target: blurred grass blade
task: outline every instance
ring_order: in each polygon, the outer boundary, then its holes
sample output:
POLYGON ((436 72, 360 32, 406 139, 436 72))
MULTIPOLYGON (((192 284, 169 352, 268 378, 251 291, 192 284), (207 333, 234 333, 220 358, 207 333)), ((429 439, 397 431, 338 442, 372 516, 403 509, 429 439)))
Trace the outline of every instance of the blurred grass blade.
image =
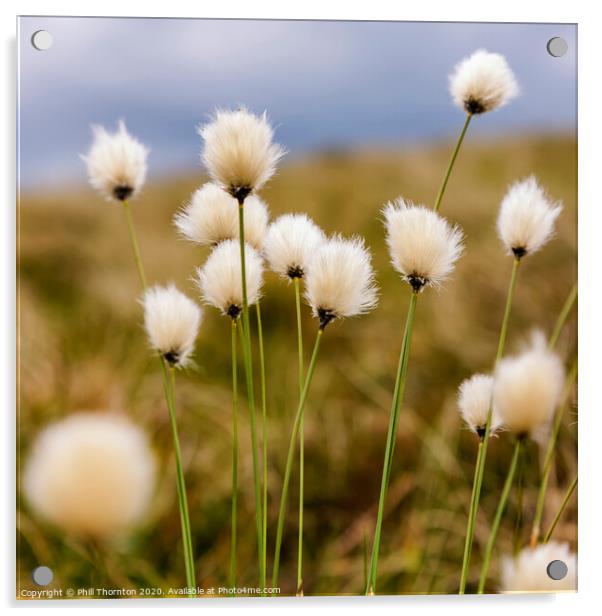
POLYGON ((550 539, 563 513, 566 508, 575 489, 577 485, 578 477, 575 477, 568 489, 562 502, 560 507, 543 539, 543 543, 547 543, 550 539))

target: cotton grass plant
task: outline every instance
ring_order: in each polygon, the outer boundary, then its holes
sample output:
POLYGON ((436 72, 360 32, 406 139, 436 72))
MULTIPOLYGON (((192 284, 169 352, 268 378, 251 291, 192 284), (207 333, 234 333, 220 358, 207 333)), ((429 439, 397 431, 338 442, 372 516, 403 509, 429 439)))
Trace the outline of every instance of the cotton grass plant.
POLYGON ((419 294, 426 288, 440 285, 452 272, 463 251, 463 233, 457 226, 453 226, 436 212, 424 206, 412 204, 401 198, 386 205, 383 210, 386 230, 386 240, 392 264, 406 283, 410 286, 411 292, 402 341, 389 420, 376 521, 368 577, 365 590, 366 594, 375 594, 384 509, 387 496, 400 411, 404 396, 416 307, 419 294))
POLYGON ((49 425, 38 434, 29 453, 23 472, 23 489, 28 502, 41 517, 67 534, 88 541, 108 542, 126 533, 145 519, 155 487, 156 461, 147 436, 140 428, 123 415, 111 412, 77 412, 49 425))
MULTIPOLYGON (((508 255, 513 256, 513 263, 499 335, 494 367, 494 373, 503 356, 506 342, 511 311, 518 278, 519 267, 523 259, 541 249, 552 237, 554 230, 554 224, 561 210, 561 205, 551 201, 533 176, 525 180, 512 183, 502 201, 497 220, 497 229, 499 237, 508 255)), ((463 595, 466 587, 476 520, 478 510, 495 403, 495 394, 489 406, 485 428, 480 438, 477 453, 471 500, 469 511, 459 591, 463 595)), ((518 461, 520 442, 516 447, 511 470, 518 461)))
POLYGON ((127 224, 131 244, 141 285, 145 289, 146 281, 130 207, 130 201, 139 195, 145 181, 147 172, 147 158, 149 151, 146 147, 128 133, 124 122, 120 120, 117 132, 109 133, 103 126, 93 126, 93 143, 87 155, 81 157, 86 164, 90 185, 108 200, 122 203, 127 224))
POLYGON ((164 391, 170 419, 176 468, 176 485, 179 505, 187 584, 189 589, 196 589, 195 564, 185 481, 177 422, 176 403, 176 389, 175 370, 186 366, 190 360, 201 319, 201 309, 191 300, 172 285, 168 287, 153 287, 146 291, 143 301, 146 332, 151 346, 155 352, 159 355, 163 379, 164 391))
POLYGON ((544 592, 577 591, 577 562, 576 555, 570 551, 568 544, 564 543, 549 542, 548 544, 523 549, 517 556, 512 557, 506 556, 502 561, 502 569, 500 585, 500 592, 507 593, 544 592), (567 573, 565 577, 559 580, 553 579, 548 573, 548 565, 555 560, 563 562, 567 567, 567 573))
MULTIPOLYGON (((192 242, 202 246, 214 246, 226 240, 239 238, 238 201, 216 184, 208 182, 195 191, 190 200, 174 218, 175 225, 182 236, 192 242)), ((261 250, 268 226, 269 216, 267 205, 256 195, 251 195, 245 199, 245 241, 257 250, 261 250)))
MULTIPOLYGON (((322 230, 305 214, 286 214, 281 216, 270 225, 264 244, 264 254, 271 269, 294 286, 296 314, 299 398, 302 396, 304 381, 304 360, 301 303, 301 282, 305 278, 315 251, 326 239, 322 230)), ((297 595, 303 595, 303 524, 304 502, 304 423, 302 418, 299 427, 299 502, 297 580, 297 595)))
POLYGON ((453 168, 473 115, 479 115, 493 111, 505 105, 519 94, 519 88, 514 75, 504 56, 497 53, 492 53, 482 49, 477 51, 457 64, 449 78, 449 88, 454 104, 466 113, 465 121, 453 151, 441 185, 435 201, 434 210, 438 212, 453 168))
POLYGON ((305 406, 316 365, 322 338, 326 327, 335 320, 360 315, 368 312, 376 306, 377 294, 370 254, 361 238, 356 237, 349 239, 336 235, 321 243, 317 248, 306 273, 306 288, 305 297, 312 310, 312 314, 318 321, 318 328, 309 364, 303 381, 303 385, 289 441, 286 463, 282 484, 276 533, 272 581, 273 588, 278 585, 282 538, 284 528, 289 485, 293 466, 293 461, 300 430, 304 417, 305 406))
POLYGON ((109 199, 123 203, 130 240, 140 283, 144 292, 143 300, 145 327, 150 345, 158 355, 162 374, 164 393, 170 420, 176 467, 176 485, 180 514, 186 581, 187 588, 192 592, 196 587, 195 566, 185 483, 177 424, 175 390, 175 369, 185 367, 190 360, 201 319, 201 312, 194 302, 178 291, 175 286, 147 288, 146 277, 128 201, 140 192, 146 176, 146 158, 149 150, 126 132, 125 124, 121 122, 117 133, 111 134, 101 127, 93 127, 94 140, 88 155, 83 157, 86 163, 91 184, 109 199))
POLYGON ((498 411, 505 428, 515 436, 514 451, 491 528, 483 559, 478 588, 479 594, 484 591, 491 559, 502 517, 507 503, 526 439, 530 438, 539 439, 542 431, 548 427, 562 392, 564 380, 564 369, 560 358, 549 350, 541 332, 535 332, 529 347, 517 356, 505 358, 498 362, 494 375, 493 404, 498 411))
POLYGON ((245 204, 248 197, 263 186, 274 175, 278 163, 284 154, 284 149, 273 141, 273 130, 267 118, 267 112, 258 117, 243 107, 236 110, 218 110, 210 123, 198 128, 203 141, 201 159, 213 181, 238 201, 239 242, 241 266, 242 296, 242 318, 243 350, 251 431, 258 553, 259 559, 260 587, 265 588, 267 561, 266 533, 267 529, 267 513, 263 504, 266 499, 267 452, 265 372, 260 307, 256 303, 260 356, 260 368, 262 399, 263 439, 263 477, 260 476, 257 436, 253 368, 246 274, 245 204), (263 494, 261 487, 262 478, 264 483, 263 494))
MULTIPOLYGON (((231 321, 232 385, 232 484, 230 569, 229 582, 231 587, 236 587, 237 571, 237 539, 238 465, 238 388, 237 365, 237 335, 239 319, 242 313, 243 301, 240 254, 237 240, 226 240, 218 245, 213 251, 202 268, 197 269, 197 283, 204 301, 218 309, 224 316, 228 316, 231 321)), ((263 280, 263 263, 258 253, 251 246, 245 245, 247 302, 252 305, 259 301, 263 280)))

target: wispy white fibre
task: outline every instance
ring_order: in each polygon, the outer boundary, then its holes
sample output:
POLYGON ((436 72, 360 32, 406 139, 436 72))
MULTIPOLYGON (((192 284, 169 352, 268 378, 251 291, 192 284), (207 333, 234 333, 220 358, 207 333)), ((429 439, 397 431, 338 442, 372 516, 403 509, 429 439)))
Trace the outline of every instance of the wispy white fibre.
MULTIPOLYGON (((239 316, 243 308, 243 298, 240 251, 239 241, 233 240, 228 240, 219 244, 212 252, 203 267, 197 269, 197 281, 202 297, 206 303, 219 309, 223 314, 235 319, 239 316)), ((263 262, 258 252, 249 245, 245 243, 245 263, 247 294, 248 305, 254 305, 260 298, 263 281, 263 262)))
POLYGON ((386 205, 383 211, 385 219, 386 237, 392 263, 395 268, 410 285, 418 292, 426 285, 437 285, 450 275, 463 251, 463 234, 459 227, 450 225, 443 217, 427 207, 410 203, 400 198, 386 205))
POLYGON ((199 133, 204 141, 202 160, 213 180, 235 197, 244 199, 249 193, 260 188, 274 175, 278 161, 284 154, 284 149, 273 141, 273 130, 267 118, 267 113, 256 116, 243 107, 234 111, 228 110, 217 110, 212 122, 199 128, 199 133))
MULTIPOLYGON (((463 381, 459 388, 458 395, 458 404, 462 417, 469 428, 480 436, 484 434, 490 406, 493 404, 493 377, 489 375, 480 374, 476 374, 471 377, 463 381)), ((495 434, 501 427, 501 422, 495 406, 493 409, 490 430, 490 435, 495 434)))
MULTIPOLYGON (((214 246, 225 240, 239 238, 239 206, 237 200, 219 186, 213 183, 206 183, 194 192, 190 200, 181 211, 176 214, 174 222, 181 235, 187 239, 198 244, 214 246)), ((258 196, 252 195, 245 199, 244 210, 245 240, 257 250, 261 250, 268 229, 269 213, 266 204, 258 196)))
POLYGON ((534 332, 530 345, 521 354, 503 359, 499 362, 494 375, 494 405, 499 413, 501 421, 507 429, 519 435, 528 435, 535 436, 539 430, 547 427, 559 402, 564 382, 564 367, 559 357, 548 349, 545 338, 541 332, 534 332))
POLYGON ((309 266, 306 278, 306 298, 315 316, 319 318, 322 328, 333 319, 355 316, 364 313, 374 308, 377 303, 377 294, 370 254, 361 238, 355 237, 346 240, 340 236, 333 236, 319 245, 309 266))
POLYGON ((43 518, 73 535, 106 538, 119 534, 140 520, 148 510, 155 483, 155 462, 146 434, 124 416, 105 413, 77 413, 46 427, 36 438, 27 459, 23 475, 24 494, 34 510, 43 518))
POLYGON ((538 183, 535 177, 531 176, 526 179, 515 183, 511 185, 502 201, 497 222, 498 235, 509 253, 519 257, 536 252, 553 236, 555 222, 562 210, 560 203, 551 201, 538 183))
POLYGON ((285 214, 276 219, 269 227, 264 246, 264 255, 271 269, 280 275, 288 279, 304 277, 311 261, 319 245, 323 243, 326 239, 322 230, 305 214, 285 214))
POLYGON ((468 113, 477 114, 491 111, 504 105, 514 98, 519 94, 519 88, 514 75, 503 55, 496 53, 491 53, 481 49, 464 59, 456 65, 449 79, 451 95, 455 104, 468 113))
POLYGON ((521 551, 516 558, 512 557, 503 557, 501 565, 501 577, 500 592, 544 592, 573 591, 577 590, 577 556, 571 552, 567 543, 550 542, 531 548, 526 548, 521 551), (556 559, 565 563, 568 570, 566 576, 560 580, 555 580, 550 577, 547 572, 548 565, 556 559))
POLYGON ((181 292, 173 284, 166 287, 156 286, 147 290, 143 300, 145 323, 146 330, 151 346, 163 356, 173 366, 185 366, 191 358, 202 317, 201 308, 193 301, 181 292))
POLYGON ((136 197, 144 183, 147 171, 147 158, 149 150, 136 139, 129 134, 123 121, 119 121, 117 133, 109 133, 103 126, 92 126, 93 136, 93 143, 87 155, 82 157, 86 164, 89 180, 92 186, 109 200, 123 201, 136 197))

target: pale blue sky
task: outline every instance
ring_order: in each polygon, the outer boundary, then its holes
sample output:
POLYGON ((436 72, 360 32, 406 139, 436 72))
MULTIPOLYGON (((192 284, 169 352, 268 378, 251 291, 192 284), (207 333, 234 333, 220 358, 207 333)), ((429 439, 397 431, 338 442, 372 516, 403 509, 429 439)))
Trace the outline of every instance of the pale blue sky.
POLYGON ((199 140, 194 127, 207 119, 213 108, 243 104, 258 112, 266 109, 277 128, 277 138, 293 156, 316 149, 393 145, 445 138, 458 133, 463 114, 452 105, 448 92, 448 75, 456 63, 479 47, 505 54, 522 88, 521 97, 503 109, 478 119, 471 128, 473 138, 486 135, 576 130, 576 26, 564 24, 514 24, 204 20, 180 19, 21 17, 18 39, 20 66, 20 174, 24 187, 85 180, 84 170, 78 155, 89 148, 91 122, 114 126, 117 119, 124 118, 130 130, 151 148, 150 172, 158 176, 198 165, 199 140), (55 42, 49 51, 37 51, 29 44, 32 33, 42 28, 52 33, 55 42), (564 37, 570 49, 564 58, 553 58, 546 52, 546 42, 555 35, 564 37))

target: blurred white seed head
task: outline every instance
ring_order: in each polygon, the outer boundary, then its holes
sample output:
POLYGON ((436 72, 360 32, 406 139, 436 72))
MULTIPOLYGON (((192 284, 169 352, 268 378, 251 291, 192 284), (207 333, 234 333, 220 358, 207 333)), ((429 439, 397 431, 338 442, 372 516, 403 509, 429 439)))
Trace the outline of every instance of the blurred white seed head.
POLYGON ((509 254, 513 254, 518 258, 536 252, 553 236, 555 222, 562 209, 561 203, 555 203, 550 200, 538 183, 535 177, 531 176, 525 180, 516 182, 510 186, 502 201, 497 222, 498 233, 509 254))
POLYGON ((170 365, 179 367, 184 366, 188 363, 192 354, 202 317, 201 308, 193 301, 181 292, 173 284, 166 287, 156 286, 147 290, 143 299, 145 327, 152 348, 159 352, 170 365))
POLYGON ((385 217, 386 239, 393 266, 412 287, 417 293, 426 285, 437 285, 450 275, 463 251, 463 234, 459 227, 450 225, 445 219, 432 210, 420 205, 414 205, 399 198, 392 203, 388 203, 383 211, 385 217))
MULTIPOLYGON (((206 183, 194 192, 191 199, 175 217, 174 222, 181 235, 187 239, 198 244, 215 246, 222 241, 230 239, 239 239, 239 219, 238 202, 228 193, 219 186, 213 183, 206 183)), ((245 240, 258 251, 262 248, 268 226, 269 216, 267 205, 257 196, 252 195, 246 198, 244 207, 245 240)))
POLYGON ((518 435, 526 435, 537 436, 538 432, 548 426, 562 393, 564 382, 564 367, 559 357, 548 349, 545 338, 541 332, 534 332, 530 345, 518 355, 503 359, 499 362, 494 375, 494 404, 505 427, 518 435))
POLYGON ((571 552, 567 543, 559 543, 552 541, 533 548, 525 548, 515 557, 503 557, 501 564, 501 577, 500 592, 535 592, 540 591, 549 592, 577 590, 577 559, 575 554, 571 552), (548 565, 556 559, 565 563, 568 570, 566 576, 560 580, 555 580, 550 577, 547 572, 548 565))
POLYGON ((357 237, 346 239, 339 236, 333 236, 320 244, 315 251, 306 276, 306 298, 312 309, 314 316, 319 318, 322 330, 331 320, 362 314, 374 308, 377 303, 377 294, 370 254, 364 244, 364 240, 357 237))
POLYGON ((282 276, 289 279, 304 277, 317 248, 326 239, 322 230, 305 214, 284 214, 277 219, 270 225, 264 244, 264 254, 271 269, 282 276))
POLYGON ((482 50, 478 50, 470 56, 464 59, 456 65, 449 79, 451 95, 455 104, 468 113, 477 114, 491 111, 504 105, 519 94, 519 88, 514 75, 503 55, 482 50))
MULTIPOLYGON (((489 375, 480 374, 476 374, 471 377, 463 381, 459 388, 458 395, 458 404, 462 417, 469 428, 482 438, 484 436, 489 409, 493 402, 493 377, 489 375)), ((496 408, 494 406, 493 410, 490 431, 490 435, 494 435, 501 427, 501 422, 496 408)))
POLYGON ((45 519, 71 534, 106 539, 122 532, 140 520, 147 511, 153 493, 155 480, 155 460, 145 433, 123 416, 115 414, 93 413, 77 413, 46 427, 37 437, 28 456, 23 475, 24 494, 34 510, 45 519))
MULTIPOLYGON (((243 308, 243 299, 240 248, 239 240, 228 240, 221 243, 214 249, 202 268, 197 268, 197 282, 202 296, 205 302, 217 308, 225 315, 229 316, 234 320, 239 316, 243 308)), ((258 252, 246 243, 245 248, 245 264, 248 305, 253 305, 260 299, 261 289, 263 282, 263 262, 258 252)))
POLYGON ((265 112, 260 116, 256 116, 243 107, 236 110, 217 110, 212 122, 199 128, 199 133, 204 141, 202 160, 213 180, 221 186, 234 197, 242 201, 252 192, 258 189, 270 179, 275 172, 277 163, 284 154, 284 149, 273 141, 273 129, 269 123, 265 112))
POLYGON ((148 149, 128 133, 125 124, 120 120, 117 132, 109 134, 103 126, 92 126, 93 136, 93 143, 87 155, 82 157, 86 164, 89 180, 92 186, 109 200, 124 201, 135 197, 141 189, 146 178, 148 149))

